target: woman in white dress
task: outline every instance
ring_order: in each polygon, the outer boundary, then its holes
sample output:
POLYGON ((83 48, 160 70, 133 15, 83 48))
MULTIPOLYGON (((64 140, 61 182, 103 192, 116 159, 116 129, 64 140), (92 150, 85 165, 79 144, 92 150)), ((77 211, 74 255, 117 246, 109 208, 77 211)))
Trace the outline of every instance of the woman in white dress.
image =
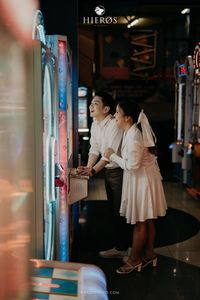
POLYGON ((118 103, 115 115, 115 118, 118 126, 124 129, 124 133, 121 151, 122 158, 114 153, 113 149, 109 148, 104 152, 105 157, 115 162, 124 170, 122 194, 120 211, 120 215, 126 217, 127 223, 134 224, 132 251, 126 263, 121 268, 117 269, 117 273, 122 274, 128 274, 134 270, 141 271, 141 268, 145 267, 150 264, 157 266, 157 258, 154 252, 155 229, 153 220, 159 216, 165 216, 167 207, 161 179, 162 180, 157 162, 156 156, 151 151, 155 146, 156 138, 145 114, 136 103, 129 101, 123 101, 118 103))

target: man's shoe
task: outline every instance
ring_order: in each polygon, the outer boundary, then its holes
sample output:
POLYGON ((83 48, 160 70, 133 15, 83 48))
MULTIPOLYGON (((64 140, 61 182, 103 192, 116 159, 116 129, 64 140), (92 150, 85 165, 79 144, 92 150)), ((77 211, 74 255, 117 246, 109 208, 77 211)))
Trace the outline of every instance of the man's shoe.
POLYGON ((105 251, 100 251, 99 254, 101 257, 106 258, 123 258, 126 253, 126 251, 120 251, 115 248, 110 249, 105 251))

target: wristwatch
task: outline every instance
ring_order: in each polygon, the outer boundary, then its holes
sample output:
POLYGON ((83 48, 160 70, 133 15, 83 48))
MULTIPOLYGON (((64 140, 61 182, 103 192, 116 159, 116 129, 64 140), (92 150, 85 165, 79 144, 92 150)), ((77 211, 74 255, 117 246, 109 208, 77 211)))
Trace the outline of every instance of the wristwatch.
POLYGON ((92 175, 95 175, 97 173, 95 169, 93 167, 91 171, 92 175))

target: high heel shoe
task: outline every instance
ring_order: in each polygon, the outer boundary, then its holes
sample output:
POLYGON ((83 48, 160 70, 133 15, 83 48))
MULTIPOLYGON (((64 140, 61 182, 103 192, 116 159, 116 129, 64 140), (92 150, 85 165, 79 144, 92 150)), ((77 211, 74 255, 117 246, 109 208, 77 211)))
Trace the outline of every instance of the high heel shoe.
POLYGON ((142 262, 137 263, 136 265, 132 265, 131 263, 127 262, 126 263, 115 271, 119 274, 130 274, 133 270, 137 270, 137 272, 141 272, 142 264, 142 262))
POLYGON ((153 267, 156 267, 157 265, 157 256, 154 257, 149 259, 148 258, 144 258, 143 256, 142 261, 142 268, 144 268, 151 264, 152 264, 153 267))

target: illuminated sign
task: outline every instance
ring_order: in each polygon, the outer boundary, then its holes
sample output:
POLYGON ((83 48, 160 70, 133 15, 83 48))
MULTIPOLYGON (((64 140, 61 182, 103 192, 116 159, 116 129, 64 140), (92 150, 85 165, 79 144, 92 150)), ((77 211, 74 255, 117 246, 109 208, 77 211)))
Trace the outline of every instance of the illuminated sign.
POLYGON ((186 76, 186 68, 185 64, 181 64, 180 66, 179 64, 179 76, 182 77, 186 76))
POLYGON ((182 82, 181 78, 185 78, 187 73, 186 70, 186 66, 185 64, 181 64, 179 61, 175 61, 174 68, 174 75, 177 82, 180 82, 180 79, 182 82))
POLYGON ((196 43, 198 44, 195 46, 193 58, 193 62, 195 70, 195 73, 198 74, 200 73, 200 54, 199 56, 200 50, 200 43, 196 43))

